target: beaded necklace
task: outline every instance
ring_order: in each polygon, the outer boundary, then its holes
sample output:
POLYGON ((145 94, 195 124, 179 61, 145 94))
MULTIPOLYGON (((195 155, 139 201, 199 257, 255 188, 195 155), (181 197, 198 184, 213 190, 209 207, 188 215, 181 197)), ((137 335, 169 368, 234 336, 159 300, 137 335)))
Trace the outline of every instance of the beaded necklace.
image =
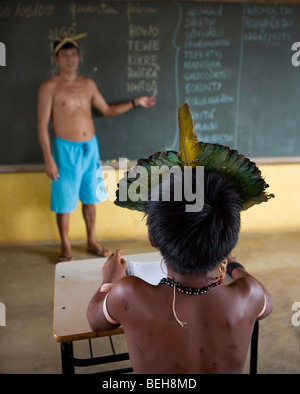
POLYGON ((175 287, 176 290, 180 292, 185 294, 196 295, 204 294, 212 288, 221 284, 222 284, 222 281, 220 280, 216 282, 214 282, 206 286, 201 288, 183 287, 179 282, 175 282, 173 281, 169 278, 162 278, 159 284, 166 284, 172 287, 175 287))
POLYGON ((182 327, 187 324, 187 323, 178 319, 175 309, 175 292, 176 290, 182 293, 192 295, 200 295, 205 293, 211 289, 211 288, 215 287, 224 283, 225 282, 221 279, 216 282, 214 282, 205 287, 199 288, 183 287, 179 282, 175 282, 169 278, 162 278, 159 284, 166 284, 172 287, 173 287, 173 303, 172 308, 173 314, 176 320, 180 325, 182 327))

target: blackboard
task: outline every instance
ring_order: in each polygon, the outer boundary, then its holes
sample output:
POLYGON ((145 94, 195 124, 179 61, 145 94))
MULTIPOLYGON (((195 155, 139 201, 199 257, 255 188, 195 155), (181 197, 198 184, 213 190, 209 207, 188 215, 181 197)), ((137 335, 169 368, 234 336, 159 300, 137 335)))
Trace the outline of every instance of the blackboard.
POLYGON ((80 73, 95 80, 99 89, 109 104, 119 102, 141 95, 151 95, 157 90, 157 105, 152 109, 138 108, 118 117, 108 119, 93 111, 102 160, 106 161, 123 157, 134 160, 165 149, 177 149, 177 106, 186 102, 190 105, 193 118, 196 122, 195 131, 199 140, 225 144, 252 158, 300 157, 300 112, 299 108, 300 68, 292 64, 292 44, 300 40, 300 5, 237 3, 217 3, 158 1, 104 1, 54 0, 36 1, 0 1, 0 40, 5 46, 5 66, 0 66, 0 165, 42 164, 43 159, 36 132, 36 113, 37 91, 40 84, 57 72, 52 56, 52 43, 48 35, 61 36, 87 33, 87 37, 80 39, 81 56, 80 73))

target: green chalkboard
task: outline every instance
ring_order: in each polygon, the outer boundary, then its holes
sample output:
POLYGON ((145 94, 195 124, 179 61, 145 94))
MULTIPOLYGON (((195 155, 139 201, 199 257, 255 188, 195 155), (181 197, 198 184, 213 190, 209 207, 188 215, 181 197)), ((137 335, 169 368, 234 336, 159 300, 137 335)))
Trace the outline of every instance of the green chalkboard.
POLYGON ((62 0, 28 1, 22 0, 0 1, 0 40, 5 46, 6 66, 0 65, 0 165, 41 164, 43 160, 37 137, 36 126, 37 91, 40 84, 57 72, 51 53, 52 43, 48 35, 62 36, 87 33, 87 37, 80 39, 81 55, 80 73, 95 80, 101 93, 109 103, 121 102, 141 95, 151 95, 157 90, 157 105, 152 109, 138 108, 118 117, 108 119, 93 111, 102 161, 123 157, 134 160, 164 149, 177 149, 177 106, 185 102, 189 103, 199 140, 225 144, 252 158, 263 157, 300 157, 299 111, 300 68, 292 64, 292 44, 300 40, 300 5, 236 3, 215 3, 159 1, 96 1, 62 0))

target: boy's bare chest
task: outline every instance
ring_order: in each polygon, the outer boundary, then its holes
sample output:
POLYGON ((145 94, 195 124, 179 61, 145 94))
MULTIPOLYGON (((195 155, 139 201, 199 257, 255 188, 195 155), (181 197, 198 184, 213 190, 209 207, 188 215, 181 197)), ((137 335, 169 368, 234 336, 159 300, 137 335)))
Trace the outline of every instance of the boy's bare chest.
POLYGON ((59 109, 62 111, 64 110, 69 111, 81 109, 90 109, 91 106, 92 96, 90 89, 82 83, 71 83, 69 84, 62 84, 57 87, 54 97, 54 101, 53 105, 54 109, 59 109))

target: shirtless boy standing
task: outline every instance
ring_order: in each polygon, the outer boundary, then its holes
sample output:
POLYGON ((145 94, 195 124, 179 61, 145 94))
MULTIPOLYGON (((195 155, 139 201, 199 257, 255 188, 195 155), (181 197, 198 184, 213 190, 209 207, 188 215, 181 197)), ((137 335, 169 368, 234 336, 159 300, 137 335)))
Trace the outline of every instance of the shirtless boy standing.
POLYGON ((71 37, 68 41, 65 37, 63 46, 60 42, 55 43, 54 48, 55 59, 59 69, 58 74, 41 84, 38 94, 37 119, 38 136, 45 162, 45 170, 51 181, 51 210, 57 213, 57 222, 61 240, 61 250, 60 261, 68 261, 73 260, 71 246, 68 238, 69 218, 69 213, 75 209, 79 198, 82 203, 82 211, 87 230, 87 247, 89 251, 101 257, 109 255, 110 251, 97 243, 95 233, 95 203, 99 201, 96 195, 96 190, 100 179, 95 177, 100 161, 99 150, 92 115, 92 106, 99 110, 106 117, 116 116, 124 113, 139 105, 148 109, 155 105, 155 97, 138 97, 133 100, 114 105, 108 105, 93 80, 82 76, 77 73, 80 58, 78 44, 71 37), (54 137, 52 151, 48 128, 51 117, 54 137))

